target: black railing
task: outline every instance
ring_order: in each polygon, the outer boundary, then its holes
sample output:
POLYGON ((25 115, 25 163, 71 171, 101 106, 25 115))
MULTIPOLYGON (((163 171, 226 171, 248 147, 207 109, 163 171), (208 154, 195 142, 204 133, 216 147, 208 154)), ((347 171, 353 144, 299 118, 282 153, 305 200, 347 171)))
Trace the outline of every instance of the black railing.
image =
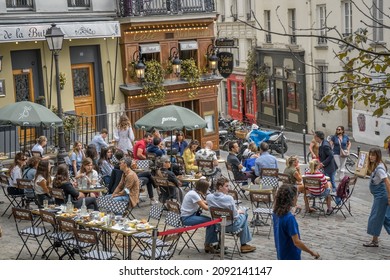
POLYGON ((326 45, 327 43, 327 38, 325 37, 318 37, 318 45, 326 45))
MULTIPOLYGON (((114 133, 120 117, 124 112, 130 118, 132 125, 141 115, 141 110, 129 110, 89 116, 81 115, 76 115, 68 113, 64 113, 64 128, 66 147, 67 152, 71 148, 76 140, 86 145, 91 142, 92 138, 103 128, 107 128, 109 132, 108 136, 106 140, 109 142, 114 139, 114 133)), ((9 158, 13 158, 16 152, 23 151, 30 151, 35 144, 38 137, 44 135, 47 137, 48 141, 46 148, 46 153, 55 153, 58 147, 58 134, 56 128, 47 128, 43 127, 27 128, 26 129, 9 125, 0 125, 0 132, 0 155, 4 155, 9 158), (26 137, 24 137, 24 133, 26 133, 26 137)), ((139 139, 143 132, 133 128, 137 139, 139 139)))
POLYGON ((297 43, 296 38, 296 36, 295 35, 291 35, 290 38, 290 44, 296 45, 295 44, 297 43))
POLYGON ((215 12, 215 0, 118 0, 118 16, 122 17, 135 16, 154 15, 175 14, 192 13, 211 12, 215 12))
POLYGON ((272 43, 271 34, 267 34, 266 33, 265 38, 266 43, 272 43))
POLYGON ((33 9, 34 5, 34 0, 6 0, 6 8, 10 8, 25 9, 33 9))

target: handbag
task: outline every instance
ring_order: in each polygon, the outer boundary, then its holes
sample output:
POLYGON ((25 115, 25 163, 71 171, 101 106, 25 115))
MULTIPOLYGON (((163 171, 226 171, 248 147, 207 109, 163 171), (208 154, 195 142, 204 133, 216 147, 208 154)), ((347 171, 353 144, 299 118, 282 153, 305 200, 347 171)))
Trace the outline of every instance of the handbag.
POLYGON ((122 215, 128 207, 128 202, 114 200, 111 196, 99 196, 97 199, 97 204, 99 209, 101 208, 106 210, 108 214, 108 212, 112 212, 116 214, 117 215, 122 215))
POLYGON ((338 139, 340 147, 340 157, 345 157, 349 156, 349 152, 346 148, 345 150, 343 149, 342 148, 340 139, 338 139))

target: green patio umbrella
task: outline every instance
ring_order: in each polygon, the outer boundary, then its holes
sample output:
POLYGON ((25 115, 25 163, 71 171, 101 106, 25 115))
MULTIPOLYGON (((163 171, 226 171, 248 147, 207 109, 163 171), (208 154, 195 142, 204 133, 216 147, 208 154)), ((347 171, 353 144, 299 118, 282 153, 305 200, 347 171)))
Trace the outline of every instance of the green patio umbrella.
POLYGON ((184 107, 173 105, 168 105, 153 110, 145 115, 137 121, 135 123, 135 127, 138 128, 149 131, 153 129, 157 129, 165 131, 181 130, 185 129, 190 130, 205 128, 207 124, 206 121, 194 112, 184 107))
POLYGON ((39 104, 27 101, 22 101, 7 105, 1 108, 0 109, 0 125, 11 125, 29 127, 37 127, 42 126, 46 127, 53 126, 60 126, 64 123, 58 116, 49 109, 39 104))
MULTIPOLYGON (((27 101, 22 101, 7 105, 1 108, 0 109, 0 125, 10 125, 19 126, 25 130, 27 126, 28 127, 54 127, 63 125, 63 120, 54 113, 49 109, 39 104, 27 101)), ((26 130, 24 135, 24 149, 26 144, 26 130)))
MULTIPOLYGON (((157 108, 150 112, 145 115, 137 121, 135 123, 135 127, 138 128, 149 131, 156 129, 166 131, 171 131, 171 144, 173 141, 172 135, 174 130, 193 130, 205 128, 207 126, 207 122, 196 113, 184 107, 174 105, 162 106, 164 107, 157 108)), ((172 157, 172 143, 171 145, 171 159, 172 157)))

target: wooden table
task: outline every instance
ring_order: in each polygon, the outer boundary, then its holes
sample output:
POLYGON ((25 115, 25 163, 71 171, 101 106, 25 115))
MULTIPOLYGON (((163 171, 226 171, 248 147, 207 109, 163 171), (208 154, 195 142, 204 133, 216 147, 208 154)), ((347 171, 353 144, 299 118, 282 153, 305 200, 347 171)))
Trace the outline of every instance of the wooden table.
POLYGON ((196 178, 190 175, 180 175, 182 176, 177 176, 177 179, 182 182, 186 182, 189 183, 190 188, 191 190, 194 186, 194 184, 200 180, 200 178, 196 178))
POLYGON ((93 193, 97 192, 101 194, 102 194, 102 192, 106 191, 106 188, 104 187, 99 186, 97 187, 80 188, 76 188, 78 191, 85 194, 85 196, 90 196, 91 193, 93 193))

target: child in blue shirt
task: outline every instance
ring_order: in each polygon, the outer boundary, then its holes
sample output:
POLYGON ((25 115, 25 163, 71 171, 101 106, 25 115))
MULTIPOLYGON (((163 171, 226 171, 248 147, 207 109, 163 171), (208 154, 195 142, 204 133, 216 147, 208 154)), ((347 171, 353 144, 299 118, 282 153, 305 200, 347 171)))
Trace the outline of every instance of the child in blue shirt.
POLYGON ((318 253, 311 250, 301 241, 298 224, 294 216, 290 211, 297 201, 297 191, 296 186, 285 184, 278 189, 275 200, 273 211, 273 216, 274 238, 277 255, 278 260, 301 260, 301 250, 305 251, 317 259, 321 256, 318 253))

